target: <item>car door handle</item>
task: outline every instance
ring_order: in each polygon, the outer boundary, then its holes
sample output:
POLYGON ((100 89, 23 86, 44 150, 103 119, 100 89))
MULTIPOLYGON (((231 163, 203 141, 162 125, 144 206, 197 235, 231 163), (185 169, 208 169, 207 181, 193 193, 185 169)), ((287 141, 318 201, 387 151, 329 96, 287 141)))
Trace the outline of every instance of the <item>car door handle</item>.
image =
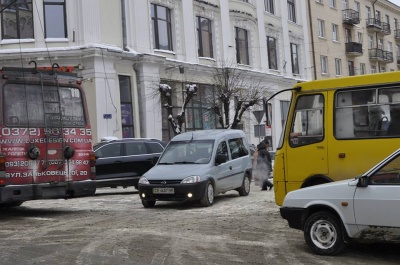
POLYGON ((229 166, 229 169, 232 170, 232 166, 229 166))

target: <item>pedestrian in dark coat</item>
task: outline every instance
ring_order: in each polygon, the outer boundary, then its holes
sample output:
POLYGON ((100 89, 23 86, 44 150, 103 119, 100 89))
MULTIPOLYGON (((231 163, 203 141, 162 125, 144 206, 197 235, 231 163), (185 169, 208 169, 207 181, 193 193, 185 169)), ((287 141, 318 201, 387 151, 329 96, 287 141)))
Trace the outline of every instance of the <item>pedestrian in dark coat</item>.
POLYGON ((262 191, 263 190, 271 190, 273 186, 273 185, 268 179, 270 174, 272 170, 271 157, 269 152, 267 151, 265 142, 261 142, 257 147, 257 156, 256 161, 257 159, 256 167, 256 171, 255 173, 259 176, 255 178, 259 180, 259 182, 255 184, 261 186, 262 191))

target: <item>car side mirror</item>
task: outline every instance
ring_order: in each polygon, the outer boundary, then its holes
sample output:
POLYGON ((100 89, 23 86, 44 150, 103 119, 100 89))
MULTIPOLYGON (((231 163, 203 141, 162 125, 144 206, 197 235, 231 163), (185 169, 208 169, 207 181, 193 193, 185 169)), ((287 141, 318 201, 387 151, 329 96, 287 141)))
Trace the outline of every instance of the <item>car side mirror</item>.
POLYGON ((99 159, 99 155, 95 155, 95 158, 96 160, 99 159))
POLYGON ((215 159, 216 165, 218 165, 224 163, 227 161, 227 155, 225 154, 217 154, 216 157, 216 161, 215 159))
POLYGON ((357 187, 367 187, 368 185, 368 178, 367 176, 363 176, 358 179, 357 187))
POLYGON ((152 162, 153 165, 157 164, 157 163, 159 159, 159 157, 153 157, 152 162))

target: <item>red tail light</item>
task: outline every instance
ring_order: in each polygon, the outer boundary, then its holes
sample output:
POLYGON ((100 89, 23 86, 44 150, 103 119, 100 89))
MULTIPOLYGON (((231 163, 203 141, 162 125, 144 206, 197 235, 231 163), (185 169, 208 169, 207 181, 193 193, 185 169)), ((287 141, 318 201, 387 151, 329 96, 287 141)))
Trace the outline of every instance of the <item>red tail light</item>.
POLYGON ((95 167, 96 163, 96 159, 95 154, 94 152, 91 152, 89 156, 90 164, 89 162, 90 166, 91 167, 95 167))
POLYGON ((0 154, 0 171, 5 171, 5 166, 6 158, 4 154, 0 154))

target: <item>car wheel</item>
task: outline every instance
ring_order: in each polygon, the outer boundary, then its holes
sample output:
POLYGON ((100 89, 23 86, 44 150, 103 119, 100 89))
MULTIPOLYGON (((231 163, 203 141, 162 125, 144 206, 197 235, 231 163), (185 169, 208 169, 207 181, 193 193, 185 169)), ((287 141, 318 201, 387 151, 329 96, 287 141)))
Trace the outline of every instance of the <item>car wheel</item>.
POLYGON ((145 208, 150 208, 155 206, 156 202, 157 201, 142 200, 142 203, 145 208))
POLYGON ((313 214, 306 220, 304 228, 304 234, 305 240, 307 244, 316 254, 323 255, 337 255, 345 248, 346 244, 343 233, 345 233, 341 222, 336 216, 329 212, 325 211, 321 211, 313 214))
POLYGON ((207 207, 212 205, 214 200, 214 188, 211 182, 212 181, 208 181, 206 185, 206 186, 205 190, 204 195, 200 202, 202 206, 207 207))
POLYGON ((238 190, 240 196, 245 196, 249 195, 250 191, 250 186, 251 180, 249 175, 247 174, 246 174, 243 180, 242 185, 238 190))

